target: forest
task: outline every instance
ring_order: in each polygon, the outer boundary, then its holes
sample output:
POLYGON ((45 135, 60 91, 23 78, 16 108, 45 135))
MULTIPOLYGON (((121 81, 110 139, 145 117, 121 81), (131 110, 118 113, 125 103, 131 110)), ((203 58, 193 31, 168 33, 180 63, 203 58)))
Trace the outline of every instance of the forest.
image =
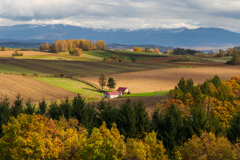
POLYGON ((222 83, 218 76, 207 80, 202 84, 194 85, 193 79, 187 79, 181 78, 175 89, 169 91, 164 100, 157 103, 154 110, 151 115, 145 110, 144 104, 140 101, 131 101, 129 98, 118 107, 111 103, 108 103, 103 100, 96 104, 86 103, 85 99, 79 95, 72 100, 67 98, 59 103, 52 101, 49 105, 43 100, 38 104, 38 108, 29 100, 24 104, 19 94, 11 107, 7 97, 0 102, 0 122, 1 124, 0 155, 6 159, 49 159, 240 159, 238 139, 240 131, 239 123, 240 119, 240 77, 235 76, 222 83))

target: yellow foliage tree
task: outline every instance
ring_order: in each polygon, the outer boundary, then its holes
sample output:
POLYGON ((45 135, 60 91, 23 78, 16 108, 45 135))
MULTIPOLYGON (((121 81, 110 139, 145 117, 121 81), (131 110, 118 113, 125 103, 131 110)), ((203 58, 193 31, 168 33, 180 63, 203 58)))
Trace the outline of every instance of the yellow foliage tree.
POLYGON ((158 54, 162 54, 161 53, 157 47, 156 47, 154 51, 154 53, 158 54))
POLYGON ((135 47, 134 46, 133 51, 138 52, 142 52, 143 49, 140 47, 135 47))
POLYGON ((59 158, 61 152, 61 148, 63 144, 60 138, 59 132, 55 125, 53 120, 40 115, 35 115, 20 114, 17 118, 11 117, 9 122, 8 122, 7 126, 3 125, 3 131, 4 135, 1 139, 0 144, 0 153, 1 159, 55 159, 59 158))
POLYGON ((216 160, 235 159, 237 155, 237 151, 231 144, 225 137, 220 137, 216 138, 214 134, 210 133, 203 133, 200 138, 195 135, 187 142, 177 150, 181 151, 180 152, 183 159, 194 160, 203 160, 207 159, 216 160))
POLYGON ((84 145, 84 148, 82 154, 81 152, 81 157, 88 160, 93 159, 121 159, 125 156, 126 150, 126 146, 124 140, 124 136, 120 134, 116 126, 116 124, 113 124, 111 130, 107 129, 106 124, 104 121, 102 125, 100 128, 94 128, 91 135, 84 145))

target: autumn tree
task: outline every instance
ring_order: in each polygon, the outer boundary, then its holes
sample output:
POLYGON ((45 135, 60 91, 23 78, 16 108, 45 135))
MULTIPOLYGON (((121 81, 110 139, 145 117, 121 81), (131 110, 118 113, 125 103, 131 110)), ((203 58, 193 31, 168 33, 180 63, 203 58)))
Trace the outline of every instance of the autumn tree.
POLYGON ((4 124, 3 129, 4 136, 0 139, 0 155, 2 159, 57 159, 61 152, 61 147, 63 144, 59 137, 59 133, 55 126, 54 121, 45 117, 41 115, 35 115, 20 114, 16 118, 12 117, 6 126, 4 124))
POLYGON ((142 52, 142 48, 140 47, 135 47, 134 46, 133 51, 138 52, 142 52))
POLYGON ((224 57, 225 55, 225 51, 221 49, 219 49, 219 53, 218 56, 220 57, 224 57))
POLYGON ((43 43, 45 44, 41 44, 39 48, 41 52, 42 51, 47 51, 51 50, 51 47, 49 43, 43 43))
POLYGON ((82 56, 83 54, 83 50, 78 48, 75 48, 74 51, 74 56, 82 56))
POLYGON ((1 51, 6 51, 6 49, 4 45, 3 45, 1 49, 1 51))
POLYGON ((94 128, 89 138, 83 145, 83 150, 80 154, 80 159, 87 159, 91 160, 96 159, 123 159, 125 155, 126 150, 126 146, 124 140, 124 136, 120 134, 117 128, 116 124, 113 124, 111 130, 107 129, 106 124, 104 121, 102 125, 100 128, 94 128))
POLYGON ((232 48, 228 48, 227 51, 227 56, 232 56, 233 52, 233 49, 232 48))
POLYGON ((179 150, 183 159, 193 160, 198 159, 215 159, 219 160, 230 159, 236 159, 236 152, 237 150, 233 148, 230 142, 224 137, 220 137, 216 138, 214 134, 205 132, 200 136, 202 137, 199 137, 195 135, 187 142, 185 142, 183 146, 179 147, 179 150))
POLYGON ((115 80, 111 77, 109 77, 107 84, 107 86, 110 90, 115 88, 116 84, 115 80))
POLYGON ((146 53, 151 53, 151 51, 150 47, 146 47, 145 50, 146 53))
POLYGON ((105 74, 101 74, 99 77, 98 81, 100 86, 102 87, 102 91, 103 91, 103 87, 106 86, 106 78, 105 74))
POLYGON ((98 40, 100 41, 96 41, 95 44, 97 50, 107 49, 106 48, 106 46, 104 41, 102 40, 98 40))
POLYGON ((154 53, 158 54, 162 54, 161 53, 157 47, 156 47, 154 51, 154 53))

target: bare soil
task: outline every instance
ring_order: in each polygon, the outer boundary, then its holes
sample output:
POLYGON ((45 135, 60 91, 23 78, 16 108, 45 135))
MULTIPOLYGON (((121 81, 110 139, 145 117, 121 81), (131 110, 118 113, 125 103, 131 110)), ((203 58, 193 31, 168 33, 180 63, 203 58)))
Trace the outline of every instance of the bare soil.
MULTIPOLYGON (((47 52, 33 51, 19 51, 17 52, 22 52, 23 54, 23 56, 27 56, 40 55, 38 56, 43 55, 52 54, 47 52)), ((0 51, 0 57, 11 56, 13 55, 11 54, 15 52, 14 51, 0 51)))
MULTIPOLYGON (((217 74, 223 82, 230 78, 234 76, 240 76, 240 66, 229 66, 225 65, 224 67, 214 67, 192 68, 184 68, 164 69, 141 71, 128 73, 112 74, 106 77, 113 77, 116 82, 116 89, 119 87, 129 87, 131 93, 156 92, 154 91, 164 91, 172 89, 176 86, 179 81, 181 77, 188 79, 192 78, 195 84, 202 83, 207 79, 213 78, 217 74)), ((98 76, 93 77, 80 77, 79 79, 85 80, 98 85, 98 76)))
POLYGON ((21 98, 24 98, 25 102, 29 98, 30 98, 32 102, 36 102, 40 101, 44 98, 46 101, 57 100, 61 100, 67 97, 72 98, 77 95, 77 94, 45 83, 34 79, 31 79, 26 77, 10 75, 0 75, 0 97, 3 98, 6 96, 9 98, 10 102, 12 102, 17 99, 16 98, 17 94, 20 94, 21 98))

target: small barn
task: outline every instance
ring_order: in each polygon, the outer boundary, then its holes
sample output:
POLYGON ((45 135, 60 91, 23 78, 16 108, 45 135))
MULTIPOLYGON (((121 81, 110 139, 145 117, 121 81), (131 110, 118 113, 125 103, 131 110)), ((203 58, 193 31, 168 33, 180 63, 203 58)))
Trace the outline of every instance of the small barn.
POLYGON ((123 95, 124 92, 128 93, 129 92, 129 88, 127 87, 119 87, 117 91, 119 95, 123 95))
POLYGON ((108 92, 104 94, 104 98, 117 98, 119 95, 119 93, 115 92, 108 92))

